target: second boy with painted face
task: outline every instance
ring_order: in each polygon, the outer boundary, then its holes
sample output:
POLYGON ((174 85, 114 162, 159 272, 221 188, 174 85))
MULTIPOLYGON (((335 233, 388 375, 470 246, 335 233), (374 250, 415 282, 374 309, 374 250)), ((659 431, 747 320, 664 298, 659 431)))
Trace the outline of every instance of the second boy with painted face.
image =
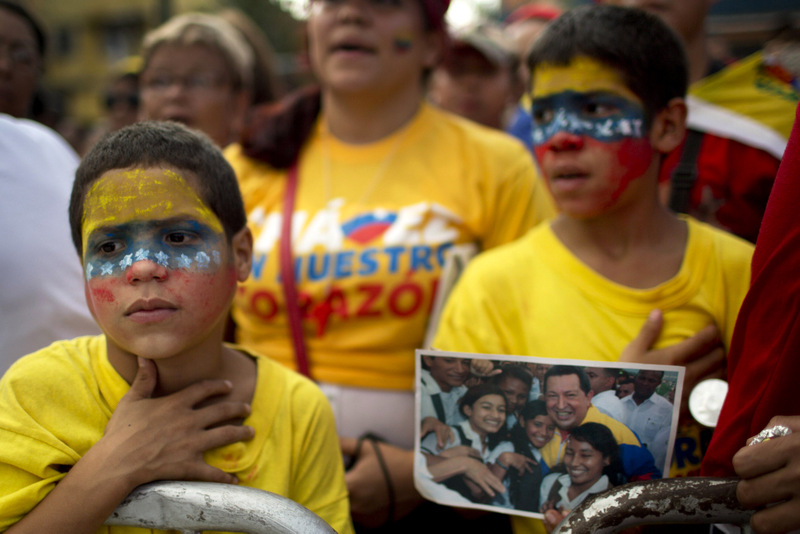
MULTIPOLYGON (((749 284, 751 244, 688 217, 675 215, 660 203, 658 195, 658 169, 663 156, 681 142, 685 129, 686 60, 678 37, 656 17, 637 10, 606 6, 577 7, 553 22, 535 44, 527 61, 532 73, 532 107, 535 156, 561 213, 553 220, 542 224, 512 244, 481 255, 471 262, 449 299, 433 345, 442 350, 616 361, 642 328, 663 317, 663 327, 653 348, 671 347, 716 326, 724 347, 728 348, 738 310, 749 284)), ((641 351, 631 358, 640 362, 689 365, 687 393, 699 378, 721 374, 719 355, 703 350, 657 358, 641 351)), ((696 449, 677 458, 672 470, 687 474, 700 465, 699 434, 687 428, 684 443, 697 443, 696 449)), ((515 517, 515 530, 535 531, 543 527, 515 517)))

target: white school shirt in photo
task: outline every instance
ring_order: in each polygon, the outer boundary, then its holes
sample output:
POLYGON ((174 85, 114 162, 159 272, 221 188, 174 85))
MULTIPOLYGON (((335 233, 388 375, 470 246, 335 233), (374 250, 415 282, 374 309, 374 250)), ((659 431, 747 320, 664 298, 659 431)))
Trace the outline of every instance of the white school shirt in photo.
POLYGON ((442 420, 437 412, 434 399, 438 398, 441 402, 445 417, 443 422, 451 426, 459 423, 465 420, 459 409, 458 403, 461 398, 466 392, 468 388, 462 385, 454 387, 448 392, 444 392, 428 370, 423 369, 421 372, 421 419, 428 417, 432 417, 442 420))

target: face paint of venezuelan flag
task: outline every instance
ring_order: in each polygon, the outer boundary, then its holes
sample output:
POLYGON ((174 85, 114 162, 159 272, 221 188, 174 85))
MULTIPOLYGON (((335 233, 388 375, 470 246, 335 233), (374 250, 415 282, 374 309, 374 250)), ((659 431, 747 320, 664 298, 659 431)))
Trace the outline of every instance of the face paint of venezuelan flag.
POLYGON ((185 180, 173 171, 165 169, 111 171, 96 181, 87 193, 84 209, 82 233, 85 275, 87 280, 97 277, 120 276, 136 261, 149 260, 166 268, 199 271, 215 270, 222 264, 221 248, 225 242, 223 229, 219 220, 185 180))
POLYGON ((534 131, 533 142, 535 157, 547 179, 547 183, 560 209, 565 213, 580 217, 598 215, 616 203, 634 181, 646 174, 652 163, 655 151, 651 144, 641 101, 628 89, 620 75, 613 69, 589 58, 578 57, 565 66, 543 64, 536 68, 533 75, 532 110, 534 131))
POLYGON ((533 146, 543 145, 558 132, 565 132, 575 135, 589 137, 602 142, 615 142, 627 138, 640 139, 646 136, 645 114, 641 102, 626 86, 620 75, 613 69, 589 58, 579 57, 565 66, 542 65, 536 68, 533 74, 532 114, 533 120, 533 146))
POLYGON ((396 51, 404 53, 409 51, 412 47, 413 40, 411 34, 403 32, 394 36, 393 42, 396 51))

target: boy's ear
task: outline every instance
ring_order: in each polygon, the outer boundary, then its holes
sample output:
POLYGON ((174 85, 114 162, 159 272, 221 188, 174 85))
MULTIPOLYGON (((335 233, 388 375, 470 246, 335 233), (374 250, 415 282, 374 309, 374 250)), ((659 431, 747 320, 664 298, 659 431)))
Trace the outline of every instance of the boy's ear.
POLYGON ((651 145, 659 152, 664 154, 670 152, 681 144, 684 138, 686 131, 686 127, 687 107, 684 99, 676 97, 670 100, 666 106, 657 113, 653 119, 650 131, 650 137, 651 145))
POLYGON ((237 275, 237 280, 241 282, 245 281, 248 277, 250 273, 252 263, 253 241, 253 235, 247 225, 233 236, 231 247, 234 265, 237 275))

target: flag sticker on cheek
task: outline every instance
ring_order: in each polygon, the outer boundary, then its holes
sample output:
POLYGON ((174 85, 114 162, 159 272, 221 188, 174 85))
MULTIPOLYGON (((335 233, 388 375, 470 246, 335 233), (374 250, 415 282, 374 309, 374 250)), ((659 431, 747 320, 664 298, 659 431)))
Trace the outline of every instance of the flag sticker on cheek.
POLYGON ((413 40, 409 34, 402 33, 395 35, 393 40, 395 51, 402 53, 408 52, 412 47, 413 40))

